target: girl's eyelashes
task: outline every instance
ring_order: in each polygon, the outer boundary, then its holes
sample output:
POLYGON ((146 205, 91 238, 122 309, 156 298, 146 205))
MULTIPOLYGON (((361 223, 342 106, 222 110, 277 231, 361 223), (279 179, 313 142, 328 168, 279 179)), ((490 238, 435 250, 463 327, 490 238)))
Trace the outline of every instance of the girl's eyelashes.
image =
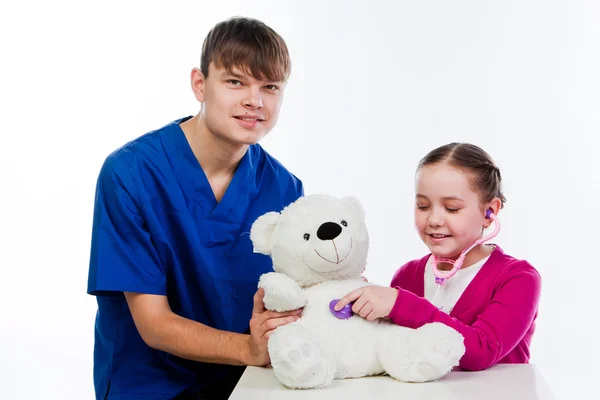
MULTIPOLYGON (((429 209, 431 207, 428 205, 421 205, 417 204, 416 206, 418 210, 424 211, 429 209)), ((450 213, 456 213, 461 210, 459 209, 461 208, 455 208, 445 207, 445 210, 450 213)))

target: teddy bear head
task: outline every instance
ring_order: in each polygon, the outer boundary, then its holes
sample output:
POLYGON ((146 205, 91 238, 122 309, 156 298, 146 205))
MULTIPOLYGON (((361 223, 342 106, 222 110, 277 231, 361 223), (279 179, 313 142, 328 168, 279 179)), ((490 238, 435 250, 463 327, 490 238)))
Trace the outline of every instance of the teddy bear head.
POLYGON ((272 256, 274 270, 289 276, 302 287, 309 287, 325 281, 352 279, 359 279, 366 266, 369 243, 369 237, 366 225, 364 209, 358 199, 351 197, 340 198, 327 195, 311 195, 302 197, 279 212, 269 212, 258 218, 252 226, 250 236, 255 252, 272 256))

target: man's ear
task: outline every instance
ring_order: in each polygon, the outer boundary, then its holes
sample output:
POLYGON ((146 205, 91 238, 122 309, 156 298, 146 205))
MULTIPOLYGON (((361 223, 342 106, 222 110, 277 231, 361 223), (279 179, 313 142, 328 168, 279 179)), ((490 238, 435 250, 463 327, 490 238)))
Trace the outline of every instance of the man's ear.
POLYGON ((190 75, 190 81, 191 85, 194 95, 199 102, 204 102, 205 98, 205 85, 206 79, 202 71, 198 68, 193 68, 190 75))
POLYGON ((272 238, 273 232, 280 218, 281 214, 277 212, 270 212, 259 217, 252 225, 250 233, 250 237, 253 244, 254 253, 259 253, 269 255, 272 253, 272 238))
POLYGON ((358 211, 360 217, 364 222, 365 218, 365 211, 360 201, 357 197, 353 196, 347 196, 343 198, 343 200, 349 203, 358 211))

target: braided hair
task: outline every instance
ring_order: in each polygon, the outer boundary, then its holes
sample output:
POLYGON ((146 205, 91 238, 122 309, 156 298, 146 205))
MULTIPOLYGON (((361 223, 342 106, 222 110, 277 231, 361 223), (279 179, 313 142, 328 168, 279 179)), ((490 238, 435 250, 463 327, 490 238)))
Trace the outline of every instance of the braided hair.
POLYGON ((475 145, 467 143, 450 143, 433 150, 420 160, 417 170, 425 166, 446 162, 450 166, 462 169, 470 175, 470 184, 472 189, 479 194, 482 203, 486 203, 497 197, 501 200, 501 206, 503 207, 506 199, 502 192, 502 180, 500 171, 489 154, 479 147, 475 145))

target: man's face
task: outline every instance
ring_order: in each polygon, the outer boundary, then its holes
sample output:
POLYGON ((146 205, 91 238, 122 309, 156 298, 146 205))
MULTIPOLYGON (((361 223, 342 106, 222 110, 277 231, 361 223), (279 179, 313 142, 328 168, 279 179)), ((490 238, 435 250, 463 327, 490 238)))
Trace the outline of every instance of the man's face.
POLYGON ((209 66, 208 77, 202 82, 202 89, 199 100, 203 103, 203 118, 209 131, 218 138, 234 144, 242 144, 246 145, 255 144, 267 134, 276 124, 283 98, 285 82, 277 82, 258 80, 236 68, 229 72, 223 68, 216 68, 212 62, 209 66))

